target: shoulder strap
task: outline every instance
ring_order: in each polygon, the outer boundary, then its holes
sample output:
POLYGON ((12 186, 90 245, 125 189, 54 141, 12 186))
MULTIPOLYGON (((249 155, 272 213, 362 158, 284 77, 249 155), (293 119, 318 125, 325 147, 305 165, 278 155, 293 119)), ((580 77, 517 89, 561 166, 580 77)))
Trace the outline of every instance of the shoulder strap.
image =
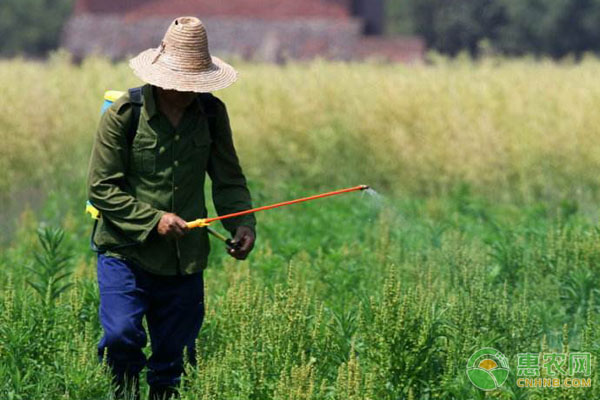
POLYGON ((127 142, 129 147, 131 147, 136 135, 140 117, 141 111, 141 107, 143 106, 143 102, 142 87, 137 87, 129 89, 129 95, 132 106, 132 118, 130 128, 127 133, 127 142))

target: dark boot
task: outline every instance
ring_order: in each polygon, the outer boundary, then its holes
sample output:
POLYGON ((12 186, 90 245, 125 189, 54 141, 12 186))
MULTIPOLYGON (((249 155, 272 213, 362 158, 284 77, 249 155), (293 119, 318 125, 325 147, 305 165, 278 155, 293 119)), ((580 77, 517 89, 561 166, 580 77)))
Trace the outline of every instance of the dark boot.
POLYGON ((149 400, 166 400, 177 399, 179 398, 179 394, 178 390, 174 387, 168 386, 151 386, 149 394, 149 400))
POLYGON ((139 380, 137 376, 133 377, 128 377, 124 380, 116 380, 115 385, 115 400, 140 400, 139 380))

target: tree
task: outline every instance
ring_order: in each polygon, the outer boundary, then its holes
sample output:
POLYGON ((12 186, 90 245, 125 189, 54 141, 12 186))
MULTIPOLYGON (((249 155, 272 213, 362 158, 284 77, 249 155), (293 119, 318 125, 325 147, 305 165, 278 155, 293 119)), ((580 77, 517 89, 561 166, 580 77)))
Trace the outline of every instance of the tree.
POLYGON ((408 0, 409 13, 413 21, 414 32, 424 37, 429 47, 444 53, 454 55, 461 51, 466 50, 474 54, 476 53, 480 42, 484 39, 489 39, 493 40, 498 36, 499 30, 505 23, 505 15, 503 6, 496 0, 408 0))
POLYGON ((73 0, 0 0, 0 36, 2 40, 0 44, 0 55, 11 56, 18 54, 42 55, 48 51, 57 47, 59 43, 62 28, 71 11, 73 0))
POLYGON ((530 53, 540 55, 546 54, 555 57, 561 57, 568 54, 580 55, 588 51, 600 52, 600 0, 388 0, 388 13, 392 32, 419 34, 424 37, 429 47, 453 56, 464 49, 477 56, 480 42, 485 39, 495 48, 506 54, 515 55, 530 53))
POLYGON ((533 53, 538 54, 548 54, 554 57, 561 57, 568 54, 580 55, 587 51, 600 51, 600 0, 504 0, 506 13, 509 24, 503 27, 497 46, 506 53, 513 54, 533 53))

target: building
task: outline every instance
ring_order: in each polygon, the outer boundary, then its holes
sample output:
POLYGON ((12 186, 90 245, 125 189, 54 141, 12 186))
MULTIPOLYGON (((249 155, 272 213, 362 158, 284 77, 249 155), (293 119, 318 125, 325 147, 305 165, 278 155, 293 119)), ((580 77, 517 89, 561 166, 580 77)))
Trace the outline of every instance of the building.
POLYGON ((284 62, 289 59, 305 60, 317 57, 339 60, 348 60, 372 58, 412 63, 422 60, 425 48, 423 40, 416 38, 388 38, 380 35, 384 32, 384 0, 228 0, 224 1, 204 0, 77 0, 74 13, 65 27, 62 44, 78 58, 93 54, 102 54, 116 60, 135 54, 144 49, 156 46, 173 18, 184 15, 194 15, 202 19, 209 33, 211 51, 218 56, 235 55, 252 60, 272 62, 284 62))

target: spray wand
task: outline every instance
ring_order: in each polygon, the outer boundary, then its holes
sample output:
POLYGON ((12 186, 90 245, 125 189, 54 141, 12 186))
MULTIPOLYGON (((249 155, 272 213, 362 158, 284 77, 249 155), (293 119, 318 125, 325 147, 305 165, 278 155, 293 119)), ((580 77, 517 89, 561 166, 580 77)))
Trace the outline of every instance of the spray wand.
POLYGON ((206 227, 209 233, 221 240, 225 242, 228 247, 234 248, 237 245, 229 239, 210 228, 209 227, 213 222, 255 213, 261 211, 271 210, 272 209, 299 203, 352 192, 368 190, 370 186, 364 185, 360 185, 355 187, 329 192, 312 196, 261 207, 211 218, 198 219, 187 223, 188 228, 192 229, 197 228, 206 227))
MULTIPOLYGON (((217 221, 250 214, 299 203, 352 192, 368 190, 370 186, 364 185, 339 190, 311 196, 261 207, 216 217, 199 219, 187 223, 188 228, 192 229, 206 227, 209 233, 225 243, 230 248, 237 248, 240 244, 233 241, 225 236, 210 228, 211 223, 217 221)), ((86 205, 86 212, 90 214, 95 221, 94 228, 92 235, 92 249, 97 248, 93 241, 94 234, 97 222, 100 218, 100 212, 88 201, 86 205)))

